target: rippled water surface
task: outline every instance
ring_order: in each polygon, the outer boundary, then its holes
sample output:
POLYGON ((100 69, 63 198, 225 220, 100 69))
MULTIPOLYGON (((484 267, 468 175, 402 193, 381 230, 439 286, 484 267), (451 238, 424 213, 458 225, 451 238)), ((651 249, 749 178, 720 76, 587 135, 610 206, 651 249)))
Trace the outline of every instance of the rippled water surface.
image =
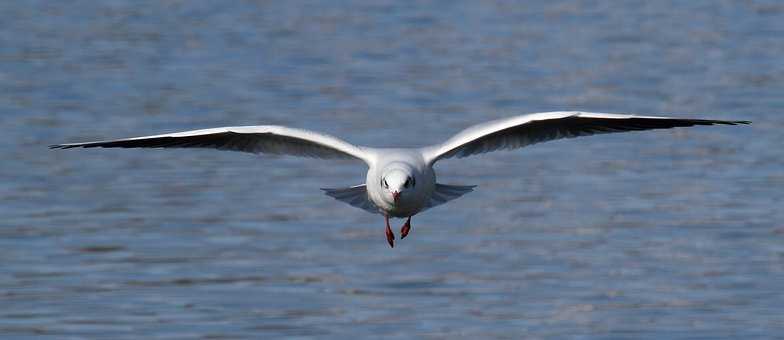
POLYGON ((784 334, 784 76, 784 5, 778 1, 566 1, 488 2, 309 1, 305 2, 123 1, 6 1, 0 3, 0 179, 0 338, 233 338, 310 337, 347 338, 774 338, 784 334), (568 109, 753 120, 753 126, 698 128, 602 136, 548 143, 515 151, 438 164, 440 182, 479 185, 474 193, 415 217, 412 234, 392 250, 384 242, 383 219, 325 197, 318 188, 355 185, 364 182, 363 164, 201 150, 47 150, 47 144, 149 134, 226 125, 283 124, 333 133, 355 143, 376 146, 412 146, 436 143, 470 124, 515 114, 568 109))

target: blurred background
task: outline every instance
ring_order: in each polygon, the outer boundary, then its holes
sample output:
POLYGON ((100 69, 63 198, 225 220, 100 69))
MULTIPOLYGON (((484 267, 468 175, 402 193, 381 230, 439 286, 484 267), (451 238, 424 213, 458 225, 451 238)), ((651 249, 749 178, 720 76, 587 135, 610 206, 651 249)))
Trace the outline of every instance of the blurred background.
POLYGON ((231 1, 8 1, 0 2, 0 159, 0 338, 267 338, 271 337, 508 338, 769 338, 784 335, 784 152, 784 5, 779 1, 231 1), (385 242, 382 218, 325 197, 318 188, 363 184, 366 169, 362 163, 262 156, 207 150, 47 150, 48 144, 125 137, 228 125, 282 124, 332 133, 354 143, 375 146, 416 146, 439 142, 468 125, 511 115, 560 109, 754 121, 753 126, 697 128, 610 135, 554 142, 437 165, 441 183, 480 185, 474 193, 413 218, 413 233, 391 250, 385 242))

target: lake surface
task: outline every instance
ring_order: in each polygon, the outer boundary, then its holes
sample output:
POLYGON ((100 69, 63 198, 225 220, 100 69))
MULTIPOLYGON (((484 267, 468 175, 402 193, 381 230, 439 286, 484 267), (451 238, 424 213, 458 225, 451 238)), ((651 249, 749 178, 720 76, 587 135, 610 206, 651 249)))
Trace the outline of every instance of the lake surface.
POLYGON ((551 338, 740 339, 781 337, 784 332, 784 36, 784 4, 778 1, 485 1, 372 1, 243 2, 121 1, 7 1, 0 3, 0 179, 0 337, 69 339, 212 338, 551 338), (753 120, 753 126, 697 128, 610 135, 545 143, 521 150, 440 163, 437 169, 441 183, 479 185, 474 193, 414 217, 412 234, 391 250, 384 239, 383 219, 326 197, 318 188, 362 184, 366 170, 363 164, 201 150, 47 150, 48 144, 133 136, 227 125, 282 124, 332 133, 354 143, 375 146, 416 146, 440 142, 464 127, 498 117, 558 109, 753 120))

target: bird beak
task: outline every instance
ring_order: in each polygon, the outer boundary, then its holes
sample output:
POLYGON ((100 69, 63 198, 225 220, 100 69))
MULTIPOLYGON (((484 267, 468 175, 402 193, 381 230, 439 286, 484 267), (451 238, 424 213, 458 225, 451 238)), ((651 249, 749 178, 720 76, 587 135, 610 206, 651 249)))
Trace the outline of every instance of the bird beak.
POLYGON ((392 193, 393 199, 395 204, 397 204, 400 198, 401 193, 397 191, 393 191, 392 193))

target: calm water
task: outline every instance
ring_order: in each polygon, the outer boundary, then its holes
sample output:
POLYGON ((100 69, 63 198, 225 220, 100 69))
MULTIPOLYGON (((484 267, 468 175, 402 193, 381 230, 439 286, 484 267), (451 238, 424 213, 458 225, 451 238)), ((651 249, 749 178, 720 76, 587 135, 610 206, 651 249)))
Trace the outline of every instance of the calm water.
POLYGON ((0 176, 0 338, 268 338, 273 337, 388 338, 771 338, 784 336, 784 74, 784 4, 778 1, 483 2, 423 1, 415 6, 393 1, 228 2, 222 1, 0 1, 0 176), (323 196, 318 187, 362 184, 365 168, 358 163, 263 157, 206 150, 47 150, 47 144, 139 135, 226 125, 283 124, 334 133, 354 143, 381 146, 437 143, 468 125, 503 116, 561 109, 664 114, 755 121, 753 126, 701 128, 604 136, 548 143, 522 150, 438 164, 439 179, 447 183, 480 185, 474 193, 414 218, 412 235, 390 250, 384 239, 382 219, 323 196))

